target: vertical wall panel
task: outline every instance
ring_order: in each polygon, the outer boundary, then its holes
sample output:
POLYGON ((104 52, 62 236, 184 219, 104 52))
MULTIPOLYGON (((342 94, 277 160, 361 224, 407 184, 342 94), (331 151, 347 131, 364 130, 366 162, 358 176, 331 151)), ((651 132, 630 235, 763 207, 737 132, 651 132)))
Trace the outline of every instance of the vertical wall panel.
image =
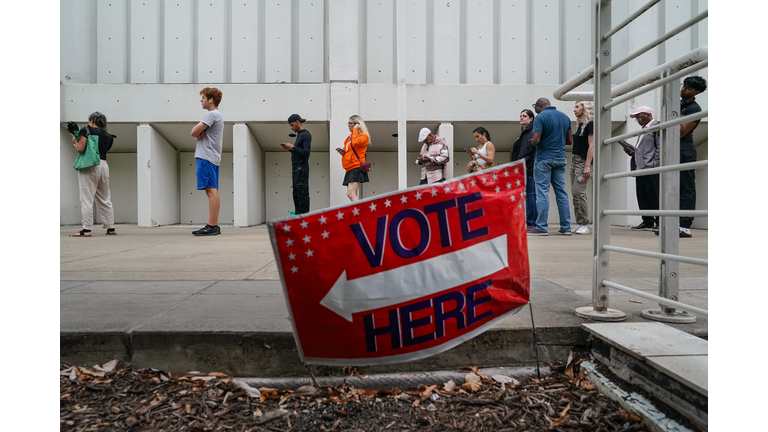
POLYGON ((97 49, 97 83, 127 83, 126 61, 127 5, 125 0, 109 0, 96 3, 97 13, 97 39, 96 43, 97 49))
MULTIPOLYGON (((286 217, 295 209, 292 196, 292 178, 290 157, 284 152, 264 152, 265 185, 266 193, 265 200, 266 220, 286 217)), ((309 160, 309 172, 310 212, 329 207, 330 184, 328 179, 329 175, 329 165, 330 161, 328 152, 317 152, 313 151, 309 160)), ((333 185, 335 190, 345 190, 345 187, 339 183, 333 185)))
POLYGON ((592 31, 590 0, 570 0, 565 3, 565 44, 565 79, 569 79, 591 65, 594 61, 590 54, 592 49, 591 46, 591 37, 592 31))
POLYGON ((69 0, 66 7, 60 8, 60 82, 66 84, 90 84, 96 82, 94 65, 96 60, 95 46, 97 25, 96 20, 96 5, 90 0, 69 0), (76 31, 71 27, 76 23, 76 31))
POLYGON ((282 81, 291 82, 291 27, 292 17, 291 4, 290 0, 271 0, 266 2, 266 6, 265 11, 266 15, 265 42, 265 82, 270 83, 282 81))
POLYGON ((527 28, 528 24, 526 4, 525 0, 513 0, 511 1, 501 1, 499 7, 500 18, 499 43, 500 84, 526 84, 527 52, 527 28))
MULTIPOLYGON (((708 46, 708 17, 692 28, 697 34, 698 39, 696 42, 698 43, 691 47, 692 50, 698 46, 708 46)), ((708 96, 709 92, 708 90, 696 97, 697 101, 702 107, 703 111, 708 109, 708 96)), ((698 7, 696 11, 696 15, 708 9, 708 0, 698 0, 698 7)), ((697 74, 707 80, 709 85, 708 68, 705 68, 697 72, 697 74)), ((697 159, 701 160, 706 159, 700 155, 697 159)), ((696 207, 699 208, 707 208, 705 207, 696 207)), ((698 179, 698 171, 697 174, 697 181, 698 179)))
POLYGON ((405 3, 405 36, 406 54, 405 58, 406 64, 406 82, 409 84, 426 84, 427 80, 427 73, 426 69, 427 57, 427 9, 425 1, 420 1, 412 0, 405 3))
POLYGON ((233 2, 232 7, 232 54, 231 58, 232 66, 232 83, 257 83, 258 67, 258 5, 253 2, 233 2))
MULTIPOLYGON (((625 58, 630 52, 628 49, 630 36, 628 30, 625 28, 612 36, 612 53, 611 57, 613 61, 619 61, 625 58)), ((628 2, 613 2, 611 8, 612 12, 611 14, 612 25, 613 27, 625 19, 647 2, 640 2, 636 5, 632 5, 628 2)), ((624 65, 611 74, 612 84, 616 85, 628 80, 629 74, 628 65, 624 65)), ((652 29, 657 27, 650 21, 646 21, 647 25, 652 29)), ((642 41, 645 45, 654 38, 652 38, 642 41)), ((650 11, 643 15, 649 15, 650 11)), ((660 7, 657 4, 656 8, 660 7)))
POLYGON ((452 2, 435 1, 434 8, 434 56, 433 60, 434 84, 458 84, 460 80, 460 13, 459 2, 452 2))
POLYGON ((192 3, 188 1, 172 1, 166 0, 164 15, 164 83, 193 83, 192 70, 192 3))
MULTIPOLYGON (((661 3, 665 6, 665 33, 673 29, 691 18, 691 0, 666 0, 661 3)), ((687 29, 665 42, 666 50, 666 61, 672 60, 690 51, 691 51, 691 29, 687 29)))
POLYGON ((493 43, 494 35, 494 6, 492 0, 467 0, 467 37, 466 44, 467 68, 467 84, 493 84, 494 47, 493 43))
POLYGON ((160 9, 159 0, 132 0, 130 13, 131 39, 130 47, 131 63, 131 83, 159 83, 159 41, 160 9))
MULTIPOLYGON (((396 174, 398 169, 397 160, 398 154, 395 152, 369 152, 366 153, 366 160, 372 163, 372 168, 369 178, 370 182, 361 184, 362 191, 361 198, 366 198, 397 190, 398 188, 398 178, 396 174), (384 173, 392 173, 392 175, 387 175, 384 173)), ((410 165, 414 162, 410 160, 410 165)))
MULTIPOLYGON (((134 224, 138 223, 137 188, 137 153, 108 153, 108 162, 110 174, 110 191, 114 212, 114 223, 129 223, 134 224)), ((173 185, 176 186, 175 171, 174 171, 173 185)))
POLYGON ((380 1, 368 1, 367 6, 367 25, 365 26, 367 34, 367 83, 394 83, 394 77, 394 11, 393 0, 382 0, 380 1))
POLYGON ((300 82, 323 82, 324 58, 324 5, 322 0, 300 0, 298 10, 299 15, 298 44, 299 55, 298 58, 298 65, 293 65, 298 68, 298 77, 300 82))
POLYGON ((560 47, 559 0, 536 0, 533 4, 533 32, 534 36, 532 41, 533 47, 533 71, 532 78, 533 84, 558 84, 560 71, 560 47))
POLYGON ((201 0, 198 4, 197 37, 198 42, 197 65, 197 83, 226 83, 225 69, 226 54, 226 35, 225 31, 226 15, 226 1, 201 0))
MULTIPOLYGON (((208 200, 204 190, 196 190, 196 164, 193 152, 179 152, 180 224, 206 224, 208 217, 208 200)), ((234 185, 233 152, 223 152, 221 156, 219 182, 220 207, 218 224, 234 224, 234 185)))

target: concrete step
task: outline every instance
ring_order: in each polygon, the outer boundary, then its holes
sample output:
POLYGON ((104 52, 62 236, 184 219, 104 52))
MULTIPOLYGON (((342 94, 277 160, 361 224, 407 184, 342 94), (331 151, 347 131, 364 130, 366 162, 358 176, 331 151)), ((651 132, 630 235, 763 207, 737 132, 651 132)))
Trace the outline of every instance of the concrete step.
POLYGON ((700 426, 707 428, 708 408, 708 341, 658 322, 629 322, 627 323, 597 323, 583 324, 583 328, 593 336, 591 341, 593 353, 598 360, 607 366, 617 375, 626 381, 641 387, 700 426))

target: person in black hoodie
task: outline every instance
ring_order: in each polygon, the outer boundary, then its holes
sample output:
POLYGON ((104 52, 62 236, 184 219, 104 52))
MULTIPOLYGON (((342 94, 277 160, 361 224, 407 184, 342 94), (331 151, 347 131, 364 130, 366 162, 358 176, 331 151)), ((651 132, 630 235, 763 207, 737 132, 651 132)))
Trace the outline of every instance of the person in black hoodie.
POLYGON ((532 130, 533 128, 534 113, 530 109, 525 109, 520 114, 520 124, 522 132, 513 145, 511 157, 513 161, 517 160, 524 159, 526 164, 526 227, 528 231, 534 228, 537 216, 536 201, 536 189, 533 175, 535 155, 535 150, 530 144, 530 140, 533 134, 532 130))

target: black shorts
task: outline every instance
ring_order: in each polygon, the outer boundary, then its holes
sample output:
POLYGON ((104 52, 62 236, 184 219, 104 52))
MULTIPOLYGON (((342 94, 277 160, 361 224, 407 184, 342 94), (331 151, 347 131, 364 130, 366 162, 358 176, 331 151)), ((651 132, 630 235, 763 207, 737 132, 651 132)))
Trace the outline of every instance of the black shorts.
POLYGON ((362 172, 360 168, 358 167, 350 170, 346 172, 343 182, 343 185, 346 186, 352 182, 364 183, 369 181, 368 174, 367 172, 362 172))

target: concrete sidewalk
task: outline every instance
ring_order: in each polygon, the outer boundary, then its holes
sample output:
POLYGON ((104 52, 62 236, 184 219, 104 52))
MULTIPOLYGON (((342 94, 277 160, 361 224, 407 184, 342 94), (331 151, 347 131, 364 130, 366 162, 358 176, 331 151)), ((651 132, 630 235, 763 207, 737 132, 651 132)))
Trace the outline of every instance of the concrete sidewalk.
MULTIPOLYGON (((152 228, 118 225, 118 236, 107 236, 100 230, 94 230, 92 238, 69 238, 80 227, 62 227, 60 242, 60 309, 60 357, 63 362, 92 365, 116 358, 141 366, 153 367, 175 372, 193 370, 226 372, 241 376, 301 376, 306 373, 298 357, 279 277, 266 226, 239 228, 223 227, 221 236, 193 237, 194 225, 152 228)), ((592 236, 528 237, 532 280, 531 299, 538 336, 540 360, 563 358, 574 345, 584 345, 588 336, 580 327, 585 321, 575 316, 574 309, 591 305, 591 258, 592 236)), ((451 369, 468 365, 483 366, 529 365, 536 361, 532 347, 530 314, 527 307, 490 331, 445 353, 415 362, 363 368, 366 373, 451 369)), ((657 293, 658 260, 613 253, 611 280, 644 291, 657 293)), ((680 264, 680 301, 707 309, 708 305, 707 267, 680 264)), ((657 251, 659 238, 651 232, 634 232, 625 227, 612 228, 613 245, 657 251)), ((659 305, 619 292, 611 292, 611 307, 627 313, 627 321, 647 322, 639 312, 659 305)), ((681 255, 707 259, 708 231, 693 230, 693 238, 680 240, 681 255)), ((695 324, 671 325, 683 331, 707 338, 708 318, 700 316, 695 324)), ((340 368, 314 368, 319 375, 336 375, 340 368)))

